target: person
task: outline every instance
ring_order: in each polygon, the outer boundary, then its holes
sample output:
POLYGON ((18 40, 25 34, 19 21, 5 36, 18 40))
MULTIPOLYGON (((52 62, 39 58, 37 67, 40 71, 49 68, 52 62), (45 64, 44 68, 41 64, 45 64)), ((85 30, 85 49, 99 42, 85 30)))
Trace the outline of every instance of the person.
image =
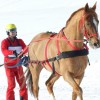
POLYGON ((26 82, 23 87, 22 84, 23 86, 23 82, 25 82, 25 79, 23 69, 21 65, 20 66, 16 66, 16 65, 20 60, 20 59, 18 56, 17 58, 18 54, 19 54, 23 51, 26 46, 26 45, 22 39, 18 39, 17 36, 17 29, 15 24, 8 24, 6 27, 6 32, 8 36, 6 39, 2 40, 1 45, 1 50, 4 56, 5 70, 7 78, 8 88, 7 86, 6 96, 6 100, 15 100, 15 94, 14 89, 16 85, 16 81, 18 81, 17 82, 19 85, 20 90, 19 88, 19 90, 20 100, 28 100, 28 95, 27 91, 26 82), (15 78, 16 80, 15 82, 15 78), (7 62, 9 63, 6 63, 7 62))

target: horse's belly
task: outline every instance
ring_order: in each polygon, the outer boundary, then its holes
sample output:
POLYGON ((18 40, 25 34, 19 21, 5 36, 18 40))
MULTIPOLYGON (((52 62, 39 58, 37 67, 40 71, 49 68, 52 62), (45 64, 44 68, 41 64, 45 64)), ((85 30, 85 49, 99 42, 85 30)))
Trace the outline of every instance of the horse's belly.
POLYGON ((54 71, 60 74, 60 67, 59 62, 55 61, 54 63, 54 67, 52 64, 52 62, 49 62, 44 65, 44 68, 49 71, 52 72, 54 71))

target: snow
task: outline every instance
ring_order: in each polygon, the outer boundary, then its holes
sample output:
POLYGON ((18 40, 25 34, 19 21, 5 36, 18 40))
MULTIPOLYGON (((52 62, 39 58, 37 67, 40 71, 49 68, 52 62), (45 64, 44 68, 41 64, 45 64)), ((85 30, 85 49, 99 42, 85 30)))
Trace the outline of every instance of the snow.
MULTIPOLYGON (((9 23, 15 23, 18 29, 18 37, 22 37, 26 43, 27 45, 35 35, 41 32, 50 31, 55 32, 59 32, 61 28, 65 26, 67 20, 74 11, 82 7, 87 3, 90 5, 88 6, 93 6, 96 1, 94 0, 65 0, 67 1, 63 0, 0 0, 0 44, 2 40, 3 39, 7 37, 5 30, 5 26, 9 23)), ((100 49, 96 49, 94 50, 90 48, 89 58, 90 62, 90 67, 88 64, 83 80, 81 84, 81 86, 83 90, 83 94, 84 100, 100 100, 100 58, 99 60, 100 54, 100 49)), ((66 82, 64 81, 62 77, 55 83, 54 87, 54 91, 56 99, 57 100, 71 100, 72 87, 66 82)), ((50 74, 50 72, 49 72, 44 69, 43 70, 41 74, 39 85, 40 86, 39 99, 42 100, 50 100, 50 96, 46 88, 45 83, 45 82, 48 78, 50 74)), ((0 100, 5 100, 6 94, 7 82, 5 72, 5 70, 3 66, 0 69, 0 100)), ((96 11, 98 15, 99 19, 100 17, 100 1, 98 0, 97 2, 97 6, 96 11)), ((15 89, 16 100, 19 100, 19 90, 18 83, 15 89)), ((3 62, 3 56, 0 50, 0 56, 1 56, 0 60, 0 64, 4 63, 3 62)), ((34 97, 28 91, 29 96, 29 100, 34 100, 34 97)), ((99 30, 100 32, 100 27, 99 30)))

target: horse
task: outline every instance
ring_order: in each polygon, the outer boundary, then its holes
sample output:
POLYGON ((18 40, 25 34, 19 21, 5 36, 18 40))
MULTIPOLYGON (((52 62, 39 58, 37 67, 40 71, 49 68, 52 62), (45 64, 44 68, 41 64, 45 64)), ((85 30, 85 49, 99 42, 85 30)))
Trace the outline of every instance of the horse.
POLYGON ((76 100, 78 96, 79 100, 83 100, 83 92, 81 87, 80 86, 81 83, 84 76, 86 67, 87 67, 88 61, 88 49, 87 42, 90 44, 91 48, 99 48, 100 46, 100 41, 98 31, 98 24, 99 22, 97 14, 95 10, 96 10, 96 3, 91 7, 90 8, 87 2, 86 5, 72 13, 68 20, 67 21, 65 27, 64 27, 57 33, 47 32, 43 32, 38 34, 34 37, 29 45, 28 49, 29 61, 29 65, 26 77, 27 81, 27 84, 30 89, 31 92, 34 96, 35 100, 39 100, 39 80, 40 74, 43 68, 47 69, 46 70, 51 72, 51 74, 47 81, 45 83, 47 87, 47 89, 53 100, 57 99, 56 98, 54 94, 53 87, 54 83, 58 80, 61 75, 65 81, 69 83, 73 89, 72 94, 72 100, 76 100))

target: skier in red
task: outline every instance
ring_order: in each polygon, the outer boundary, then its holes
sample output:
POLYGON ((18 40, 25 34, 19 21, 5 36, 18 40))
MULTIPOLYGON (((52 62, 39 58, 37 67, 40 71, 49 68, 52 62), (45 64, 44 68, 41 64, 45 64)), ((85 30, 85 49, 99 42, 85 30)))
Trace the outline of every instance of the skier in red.
POLYGON ((15 100, 15 96, 14 89, 16 85, 16 80, 18 83, 20 88, 19 90, 20 100, 28 100, 28 95, 27 91, 26 84, 22 87, 22 85, 25 79, 22 66, 17 66, 17 64, 20 59, 20 58, 18 59, 12 60, 18 56, 26 46, 26 45, 22 39, 18 39, 17 36, 17 29, 15 25, 13 24, 9 24, 6 26, 6 30, 8 37, 1 42, 1 50, 4 56, 4 63, 6 62, 10 62, 6 64, 5 65, 5 70, 7 78, 8 86, 6 93, 6 100, 15 100))

